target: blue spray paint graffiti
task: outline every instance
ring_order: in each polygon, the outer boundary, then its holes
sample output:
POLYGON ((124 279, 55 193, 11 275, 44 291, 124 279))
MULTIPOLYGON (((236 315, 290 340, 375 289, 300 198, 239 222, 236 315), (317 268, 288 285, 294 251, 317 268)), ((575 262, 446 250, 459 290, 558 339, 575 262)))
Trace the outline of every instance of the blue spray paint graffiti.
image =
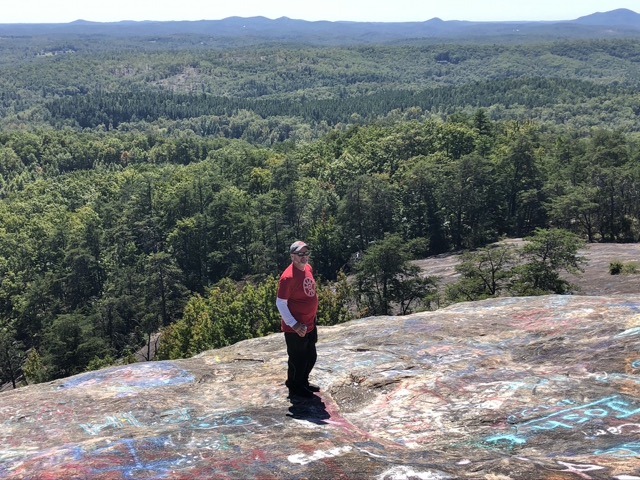
POLYGON ((614 338, 622 338, 636 335, 640 334, 640 327, 635 327, 630 329, 629 329, 622 332, 616 335, 614 338))
POLYGON ((623 303, 612 304, 610 308, 617 308, 615 307, 621 308, 625 308, 630 310, 634 312, 640 312, 640 304, 632 302, 625 302, 623 303))
POLYGON ((509 434, 499 435, 487 438, 485 442, 497 444, 501 442, 505 442, 511 445, 521 445, 526 444, 526 439, 518 436, 509 434))
POLYGON ((80 424, 80 427, 87 433, 91 435, 97 435, 105 429, 109 428, 118 429, 122 428, 126 425, 131 425, 136 427, 140 427, 142 426, 134 416, 132 413, 128 413, 116 416, 110 416, 106 417, 105 422, 100 424, 80 424))
POLYGON ((620 445, 616 447, 605 450, 598 450, 593 453, 596 455, 606 455, 618 457, 636 457, 640 455, 640 442, 633 442, 620 445))
MULTIPOLYGON (((609 417, 617 419, 625 419, 633 416, 640 415, 640 409, 623 399, 618 395, 613 395, 590 403, 563 409, 540 418, 533 419, 519 425, 514 425, 517 435, 509 434, 496 435, 485 439, 486 442, 495 444, 505 443, 512 447, 525 444, 527 433, 537 433, 559 429, 571 430, 595 419, 603 419, 609 417)), ((514 423, 514 417, 510 416, 510 423, 514 423)), ((635 448, 635 444, 628 444, 635 448)))
MULTIPOLYGON (((129 439, 125 439, 105 448, 96 450, 85 456, 95 457, 99 457, 103 455, 107 458, 111 457, 116 461, 111 466, 103 468, 93 468, 93 474, 97 475, 109 473, 120 473, 123 479, 135 479, 152 474, 156 478, 163 478, 175 468, 188 461, 186 458, 165 459, 155 460, 146 460, 141 457, 139 453, 139 441, 129 439), (118 449, 124 450, 119 454, 115 454, 118 449)), ((144 449, 154 448, 160 450, 166 450, 167 446, 171 445, 170 439, 163 437, 164 438, 149 439, 144 441, 144 449)))

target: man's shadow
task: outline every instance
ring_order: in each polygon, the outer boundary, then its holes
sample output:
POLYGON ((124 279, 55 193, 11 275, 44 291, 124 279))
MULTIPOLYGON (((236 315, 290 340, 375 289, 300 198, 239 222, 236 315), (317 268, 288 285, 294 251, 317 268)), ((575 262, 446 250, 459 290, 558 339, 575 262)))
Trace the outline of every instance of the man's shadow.
POLYGON ((287 416, 297 419, 304 420, 320 425, 325 425, 328 423, 324 420, 331 418, 322 399, 319 396, 315 395, 310 398, 305 398, 294 396, 289 397, 291 404, 287 416))

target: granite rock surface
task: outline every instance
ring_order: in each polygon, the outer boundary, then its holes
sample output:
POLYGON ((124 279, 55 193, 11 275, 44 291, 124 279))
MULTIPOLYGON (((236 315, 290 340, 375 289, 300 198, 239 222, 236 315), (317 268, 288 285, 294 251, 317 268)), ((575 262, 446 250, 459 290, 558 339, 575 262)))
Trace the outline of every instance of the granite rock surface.
MULTIPOLYGON (((625 294, 640 294, 640 274, 626 275, 611 275, 609 271, 610 263, 617 261, 627 264, 632 263, 638 264, 640 257, 640 243, 627 243, 623 244, 605 243, 592 243, 579 250, 578 255, 584 260, 583 271, 577 274, 572 274, 562 271, 560 272, 562 277, 577 287, 577 293, 581 295, 598 296, 625 294)), ((462 254, 458 253, 448 253, 432 256, 424 259, 411 262, 418 266, 424 275, 438 277, 440 287, 444 287, 459 280, 461 276, 454 270, 460 261, 462 254)), ((523 239, 509 239, 499 242, 499 244, 510 245, 520 249, 524 244, 523 239)))
POLYGON ((400 317, 373 317, 319 330, 319 360, 311 379, 323 389, 313 400, 288 399, 285 386, 286 354, 281 334, 250 340, 184 360, 140 363, 106 369, 0 394, 0 479, 378 479, 382 480, 425 479, 640 479, 640 294, 619 296, 552 296, 496 299, 454 305, 446 309, 400 317))

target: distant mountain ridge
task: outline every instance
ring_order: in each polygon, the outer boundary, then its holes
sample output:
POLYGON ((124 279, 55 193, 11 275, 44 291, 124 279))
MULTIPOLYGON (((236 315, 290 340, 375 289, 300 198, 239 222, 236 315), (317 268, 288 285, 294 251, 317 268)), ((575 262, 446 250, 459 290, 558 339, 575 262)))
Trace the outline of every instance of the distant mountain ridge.
POLYGON ((63 24, 0 24, 0 36, 79 35, 139 36, 202 35, 224 38, 250 38, 283 41, 297 41, 317 43, 333 43, 346 41, 360 43, 387 42, 414 39, 425 39, 503 36, 541 36, 593 38, 640 37, 640 14, 628 9, 618 9, 607 12, 598 12, 572 20, 558 21, 533 21, 479 22, 455 20, 444 21, 439 18, 418 22, 388 22, 315 21, 297 20, 283 17, 272 20, 264 17, 231 17, 220 20, 178 21, 125 21, 106 23, 79 20, 63 24))
POLYGON ((572 22, 585 25, 616 26, 628 26, 636 28, 640 28, 640 14, 637 13, 629 9, 618 9, 608 12, 599 12, 589 15, 580 17, 572 22))

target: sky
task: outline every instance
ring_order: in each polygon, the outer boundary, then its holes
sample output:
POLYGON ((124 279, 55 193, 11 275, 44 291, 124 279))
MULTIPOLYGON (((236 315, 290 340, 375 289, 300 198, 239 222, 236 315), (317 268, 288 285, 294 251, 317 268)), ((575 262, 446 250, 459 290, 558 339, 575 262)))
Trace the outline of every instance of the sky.
POLYGON ((393 22, 425 21, 437 17, 443 20, 492 21, 541 21, 570 20, 593 13, 625 8, 640 13, 640 0, 406 0, 177 0, 0 0, 3 4, 0 9, 0 23, 68 23, 79 19, 100 22, 128 21, 215 20, 234 16, 245 17, 262 16, 273 19, 285 16, 293 19, 338 21, 393 22))

